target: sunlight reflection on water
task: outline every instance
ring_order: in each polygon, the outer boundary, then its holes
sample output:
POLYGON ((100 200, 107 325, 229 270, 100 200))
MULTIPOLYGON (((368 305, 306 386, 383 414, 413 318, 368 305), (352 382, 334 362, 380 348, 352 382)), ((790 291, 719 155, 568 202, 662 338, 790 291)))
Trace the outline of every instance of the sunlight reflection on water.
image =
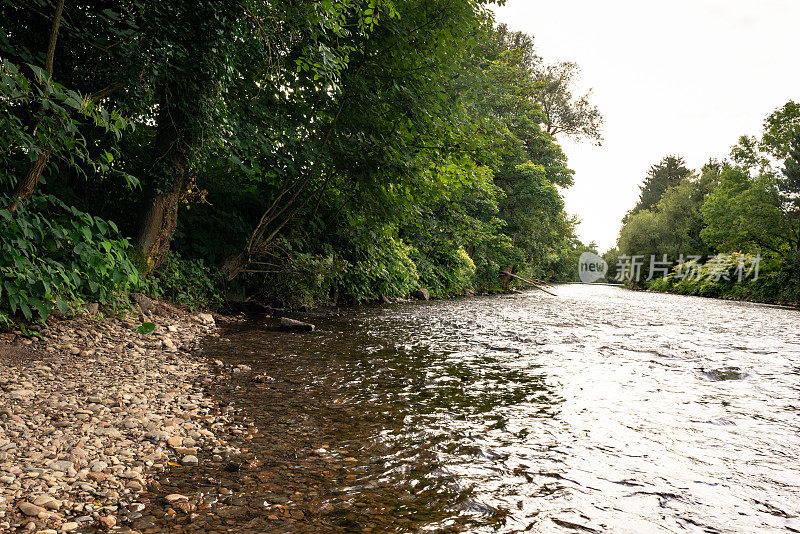
POLYGON ((420 439, 435 451, 444 471, 462 488, 470 488, 470 504, 462 513, 487 514, 485 507, 507 515, 502 525, 486 526, 486 530, 564 531, 584 528, 620 532, 708 530, 730 532, 800 529, 800 472, 796 469, 800 447, 800 423, 798 419, 798 310, 658 294, 635 293, 609 287, 559 286, 557 299, 541 294, 439 302, 425 306, 400 306, 362 319, 370 334, 416 347, 426 367, 427 391, 441 391, 414 401, 417 417, 411 419, 412 428, 398 428, 393 437, 403 448, 420 439), (460 382, 455 391, 452 385, 452 374, 460 382))
MULTIPOLYGON (((257 371, 277 378, 268 387, 239 382, 230 391, 262 430, 248 446, 260 456, 291 459, 291 469, 274 470, 267 478, 281 481, 270 490, 316 496, 304 508, 335 510, 304 526, 295 522, 294 531, 352 531, 371 524, 374 531, 565 532, 800 532, 800 335, 798 310, 660 294, 636 293, 609 286, 557 286, 557 297, 536 293, 360 308, 339 316, 312 316, 320 331, 311 335, 290 335, 258 324, 231 336, 232 345, 208 346, 208 355, 244 360, 257 371)), ((267 490, 244 486, 244 493, 267 490)))

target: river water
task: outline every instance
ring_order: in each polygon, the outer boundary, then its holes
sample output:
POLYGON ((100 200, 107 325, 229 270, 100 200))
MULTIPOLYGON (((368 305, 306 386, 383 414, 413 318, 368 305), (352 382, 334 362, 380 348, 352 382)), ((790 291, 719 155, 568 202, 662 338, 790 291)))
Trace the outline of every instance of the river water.
POLYGON ((632 292, 613 287, 568 285, 555 288, 556 298, 539 292, 364 308, 307 317, 319 327, 314 334, 279 333, 272 320, 254 321, 206 345, 207 356, 253 367, 253 373, 236 373, 216 393, 252 421, 240 437, 242 455, 196 469, 169 474, 166 484, 183 491, 189 486, 214 495, 212 513, 194 528, 266 532, 800 532, 800 310, 669 295, 632 292), (252 374, 267 375, 254 383, 252 374))

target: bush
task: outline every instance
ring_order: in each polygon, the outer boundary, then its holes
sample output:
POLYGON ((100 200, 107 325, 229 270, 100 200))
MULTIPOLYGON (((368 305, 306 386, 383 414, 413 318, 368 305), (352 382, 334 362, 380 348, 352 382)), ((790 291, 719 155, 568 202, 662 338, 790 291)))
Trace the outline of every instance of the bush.
POLYGON ((767 265, 759 280, 751 283, 747 298, 765 302, 792 305, 800 305, 800 270, 800 262, 785 261, 777 265, 767 265))
POLYGON ((647 287, 652 291, 667 292, 673 289, 673 285, 671 283, 671 278, 656 278, 649 283, 647 287))
POLYGON ((475 288, 479 291, 502 291, 502 284, 499 273, 510 265, 525 266, 526 262, 523 254, 518 248, 514 247, 510 239, 506 236, 499 236, 498 238, 483 243, 476 251, 473 257, 476 270, 474 281, 475 288))
MULTIPOLYGON (((117 308, 128 303, 127 294, 139 285, 140 275, 126 254, 131 245, 121 237, 115 224, 69 206, 52 196, 40 195, 20 204, 15 212, 0 208, 0 323, 10 324, 12 316, 19 314, 28 322, 36 318, 44 322, 55 306, 62 314, 73 311, 77 305, 90 301, 117 308)), ((0 197, 0 205, 8 206, 8 197, 0 197)))
POLYGON ((749 269, 755 260, 754 255, 734 253, 726 256, 719 256, 703 264, 692 261, 684 264, 683 273, 693 273, 688 277, 681 277, 676 269, 665 278, 657 278, 647 283, 647 288, 654 291, 671 292, 686 295, 790 304, 800 303, 800 288, 797 283, 797 270, 791 262, 775 263, 768 260, 762 261, 758 280, 753 280, 743 276, 743 281, 739 281, 739 269, 749 269))
POLYGON ((405 297, 419 287, 419 276, 416 266, 410 257, 413 248, 396 238, 378 236, 371 250, 365 249, 357 251, 359 259, 354 262, 336 278, 334 286, 340 294, 349 295, 357 302, 362 302, 380 298, 381 296, 392 297, 405 297))
POLYGON ((218 305, 224 300, 220 294, 221 278, 217 271, 208 266, 204 260, 190 260, 182 258, 178 253, 173 252, 168 257, 164 264, 157 270, 153 274, 146 284, 146 291, 154 297, 165 300, 194 309, 218 305))
POLYGON ((329 300, 336 291, 335 280, 342 277, 350 265, 334 254, 315 254, 295 252, 290 252, 290 256, 284 263, 285 271, 275 275, 269 284, 258 285, 268 300, 292 307, 312 307, 329 300))
POLYGON ((293 247, 288 240, 282 239, 275 248, 278 253, 265 259, 264 274, 248 274, 240 280, 251 295, 258 294, 263 300, 290 307, 312 307, 323 303, 335 301, 342 297, 357 303, 376 300, 382 297, 405 297, 419 287, 419 277, 415 265, 409 256, 413 249, 398 239, 386 236, 375 235, 368 247, 361 247, 357 241, 349 242, 350 248, 335 249, 328 245, 308 247, 312 252, 293 247))
POLYGON ((121 176, 129 186, 138 185, 138 179, 118 169, 111 163, 115 160, 112 148, 100 150, 84 137, 84 132, 92 129, 110 134, 109 138, 119 140, 124 130, 132 128, 131 122, 113 110, 109 110, 87 98, 53 81, 41 67, 28 64, 33 76, 26 76, 14 63, 0 57, 0 156, 0 192, 11 191, 32 161, 45 151, 50 151, 50 162, 58 160, 69 165, 69 171, 85 178, 90 171, 95 177, 112 174, 121 176), (31 128, 31 122, 36 122, 36 128, 31 128))
POLYGON ((415 250, 410 257, 415 262, 419 277, 420 285, 428 289, 432 297, 439 298, 463 294, 473 288, 476 268, 472 260, 463 248, 458 248, 445 251, 441 251, 425 256, 415 250))

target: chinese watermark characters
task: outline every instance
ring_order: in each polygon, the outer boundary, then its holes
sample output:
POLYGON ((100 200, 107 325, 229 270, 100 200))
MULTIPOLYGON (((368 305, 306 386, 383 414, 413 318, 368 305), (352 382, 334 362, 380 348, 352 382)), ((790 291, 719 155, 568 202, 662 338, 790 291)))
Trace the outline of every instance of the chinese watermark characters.
POLYGON ((619 256, 616 268, 616 275, 614 279, 620 282, 639 282, 643 279, 650 281, 659 277, 665 279, 671 275, 676 279, 690 281, 699 281, 703 280, 711 282, 730 281, 742 282, 746 280, 757 281, 760 273, 761 255, 751 256, 739 254, 719 254, 707 257, 681 254, 678 259, 671 259, 666 255, 659 256, 653 255, 647 258, 643 255, 619 256))

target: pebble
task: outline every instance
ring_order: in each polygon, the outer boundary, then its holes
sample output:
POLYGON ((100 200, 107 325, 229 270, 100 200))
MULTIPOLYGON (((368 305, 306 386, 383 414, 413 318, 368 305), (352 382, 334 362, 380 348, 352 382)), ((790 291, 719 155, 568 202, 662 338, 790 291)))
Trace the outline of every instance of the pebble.
POLYGON ((66 472, 70 469, 74 469, 74 464, 70 461, 56 461, 49 464, 50 468, 56 471, 66 472))
POLYGON ((86 475, 86 477, 90 480, 91 480, 95 482, 101 482, 105 481, 108 477, 109 476, 104 473, 100 472, 91 472, 86 475))
MULTIPOLYGON (((155 333, 145 336, 134 331, 141 323, 135 315, 103 318, 80 316, 57 322, 42 330, 45 339, 30 343, 31 357, 21 361, 3 362, 0 377, 0 531, 71 532, 97 525, 115 532, 129 528, 121 523, 129 512, 142 518, 141 507, 127 508, 137 495, 158 486, 155 480, 170 461, 197 466, 199 452, 221 445, 217 434, 229 417, 220 414, 218 405, 202 391, 211 375, 206 362, 189 356, 188 352, 216 328, 213 317, 202 315, 191 317, 176 312, 160 318, 154 308, 148 318, 158 326, 155 333)), ((176 502, 190 501, 182 495, 176 502)))
POLYGON ((40 506, 44 506, 48 503, 55 501, 54 497, 51 495, 42 495, 38 497, 33 501, 33 505, 40 506))
POLYGON ((20 511, 27 516, 35 517, 42 513, 46 513, 46 510, 44 508, 35 505, 26 501, 22 501, 18 506, 20 511))

